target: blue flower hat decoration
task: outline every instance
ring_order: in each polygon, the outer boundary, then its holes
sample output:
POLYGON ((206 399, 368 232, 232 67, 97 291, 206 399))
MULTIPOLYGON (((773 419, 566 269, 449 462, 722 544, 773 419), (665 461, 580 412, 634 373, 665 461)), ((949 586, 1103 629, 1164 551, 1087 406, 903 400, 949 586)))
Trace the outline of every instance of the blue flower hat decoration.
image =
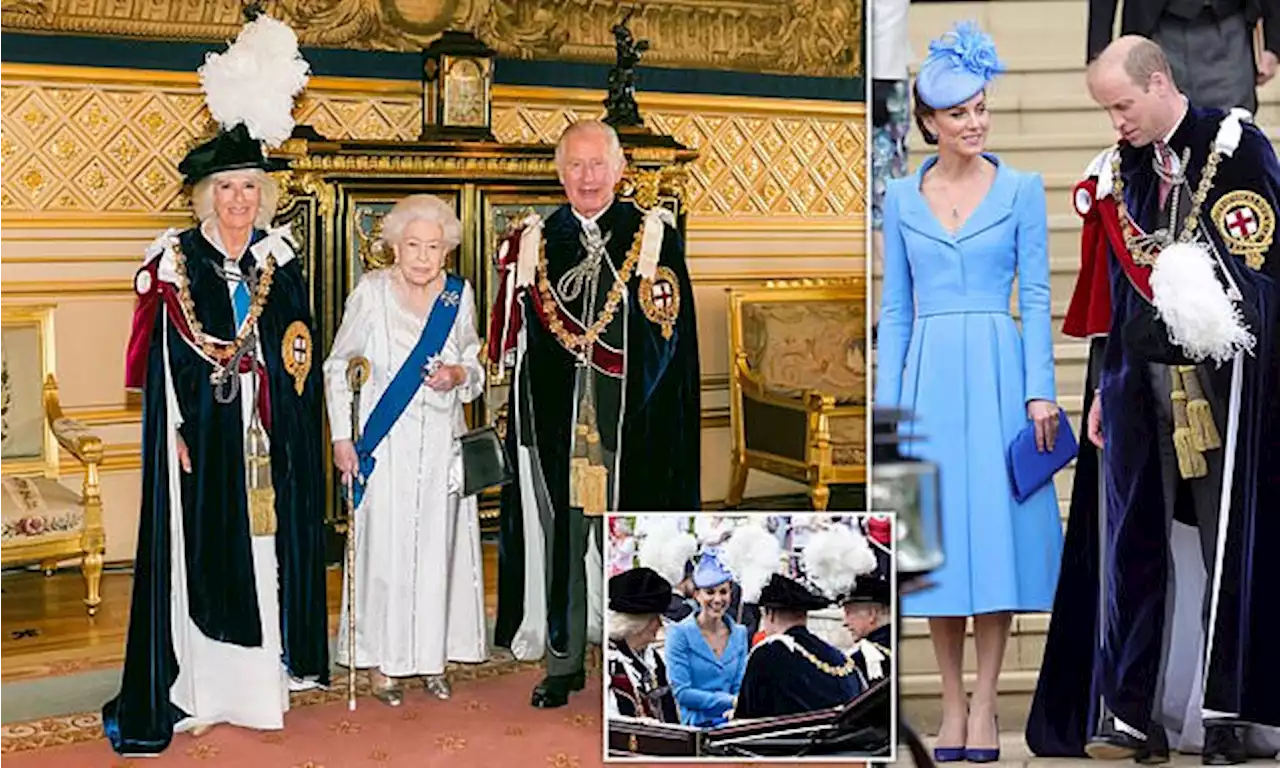
POLYGON ((929 55, 921 66, 917 79, 916 88, 920 100, 928 106, 936 110, 946 109, 964 103, 983 90, 997 75, 1006 71, 1004 63, 1000 61, 992 38, 972 21, 957 23, 952 31, 929 44, 929 55))

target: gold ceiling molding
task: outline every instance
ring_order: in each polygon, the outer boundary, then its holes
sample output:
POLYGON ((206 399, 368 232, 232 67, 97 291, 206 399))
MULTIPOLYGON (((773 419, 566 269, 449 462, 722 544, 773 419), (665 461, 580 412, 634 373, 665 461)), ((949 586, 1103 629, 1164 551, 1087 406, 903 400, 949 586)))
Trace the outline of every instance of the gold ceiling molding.
MULTIPOLYGON (((651 42, 643 63, 654 66, 703 68, 828 77, 854 77, 861 74, 862 0, 640 0, 320 0, 269 0, 263 4, 267 12, 293 25, 303 45, 364 50, 419 51, 447 28, 472 31, 505 58, 613 63, 616 45, 611 29, 629 9, 637 10, 629 24, 636 38, 651 42)), ((221 42, 234 38, 241 25, 240 2, 158 3, 153 0, 1 0, 0 22, 6 29, 155 39, 221 42)))
MULTIPOLYGON (((120 226, 189 222, 189 205, 176 165, 208 126, 209 117, 194 74, 150 83, 126 80, 107 69, 61 68, 60 77, 47 77, 34 67, 5 65, 0 86, 0 161, 7 171, 0 180, 0 210, 9 226, 102 226, 104 217, 121 217, 120 226)), ((861 230, 865 217, 864 107, 804 102, 791 109, 787 100, 677 96, 658 93, 646 108, 649 126, 700 152, 689 171, 686 189, 691 230, 706 218, 709 227, 751 227, 778 218, 810 227, 861 230)), ((345 80, 339 90, 310 87, 299 102, 294 117, 332 139, 414 141, 420 129, 421 101, 416 91, 401 93, 385 86, 358 92, 345 80)), ((505 143, 554 143, 569 122, 601 115, 602 108, 582 91, 514 88, 493 103, 493 133, 505 143)), ((430 173, 430 165, 408 170, 430 173)))

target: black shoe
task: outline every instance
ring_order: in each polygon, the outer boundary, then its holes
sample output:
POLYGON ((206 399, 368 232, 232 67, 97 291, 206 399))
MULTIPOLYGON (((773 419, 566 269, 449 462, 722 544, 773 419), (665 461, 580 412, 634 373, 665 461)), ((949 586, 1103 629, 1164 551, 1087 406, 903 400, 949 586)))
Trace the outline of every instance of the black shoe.
POLYGON ((531 705, 538 708, 555 708, 567 705, 570 692, 582 690, 585 686, 585 672, 581 671, 570 675, 547 676, 535 686, 531 698, 531 705))
POLYGON ((1170 750, 1164 727, 1158 723, 1153 721, 1148 729, 1147 740, 1134 756, 1134 761, 1142 765, 1159 765, 1171 762, 1170 750))
POLYGON ((1147 747, 1146 740, 1136 737, 1117 728, 1113 717, 1106 717, 1103 722, 1098 732, 1091 737, 1085 748, 1086 754, 1091 758, 1097 760, 1120 760, 1135 757, 1140 752, 1147 747))
POLYGON ((1214 724, 1206 723, 1204 743, 1202 751, 1202 764, 1219 766, 1243 764, 1249 759, 1245 741, 1245 726, 1226 724, 1214 724))

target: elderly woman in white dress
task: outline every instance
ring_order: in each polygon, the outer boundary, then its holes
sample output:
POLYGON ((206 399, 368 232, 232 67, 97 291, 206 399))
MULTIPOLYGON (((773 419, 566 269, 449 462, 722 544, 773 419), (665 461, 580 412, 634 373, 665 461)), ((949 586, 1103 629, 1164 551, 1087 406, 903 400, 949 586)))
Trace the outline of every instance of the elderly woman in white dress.
POLYGON ((347 300, 343 320, 324 370, 335 463, 356 499, 356 659, 348 659, 346 585, 336 654, 340 664, 368 668, 376 697, 393 707, 401 704, 403 679, 421 675, 427 692, 445 700, 451 693, 444 671, 448 661, 481 662, 488 657, 477 505, 473 497, 462 498, 462 465, 458 439, 467 429, 462 406, 482 394, 485 374, 480 359, 472 285, 444 270, 445 258, 461 241, 461 224, 450 207, 434 195, 415 195, 401 200, 383 220, 383 241, 394 253, 394 265, 364 274, 347 300), (361 439, 354 443, 351 427, 352 392, 347 374, 351 359, 366 357, 372 371, 360 394, 361 439))

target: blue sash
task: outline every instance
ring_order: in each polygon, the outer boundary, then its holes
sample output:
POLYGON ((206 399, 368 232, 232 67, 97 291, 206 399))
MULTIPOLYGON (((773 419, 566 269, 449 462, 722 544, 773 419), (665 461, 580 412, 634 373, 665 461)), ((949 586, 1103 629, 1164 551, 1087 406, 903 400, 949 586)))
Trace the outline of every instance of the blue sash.
POLYGON ((358 509, 364 494, 365 486, 375 467, 374 452, 408 405, 429 374, 425 370, 431 358, 437 355, 443 347, 455 322, 461 301, 464 285, 462 278, 451 274, 446 277, 445 287, 435 301, 427 322, 418 341, 388 387, 377 402, 355 447, 359 460, 359 472, 354 482, 354 504, 358 509))

